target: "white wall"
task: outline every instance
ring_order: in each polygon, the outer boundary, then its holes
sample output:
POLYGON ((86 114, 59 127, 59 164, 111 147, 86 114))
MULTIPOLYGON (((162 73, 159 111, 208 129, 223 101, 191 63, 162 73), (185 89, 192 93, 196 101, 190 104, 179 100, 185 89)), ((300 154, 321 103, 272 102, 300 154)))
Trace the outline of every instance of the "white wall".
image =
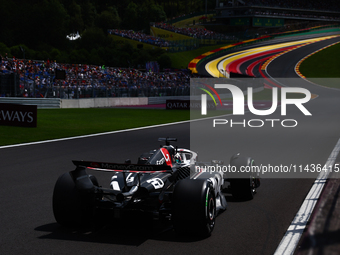
POLYGON ((123 97, 119 98, 98 98, 76 99, 61 99, 60 108, 101 108, 106 107, 136 105, 148 105, 148 98, 146 97, 135 97, 131 98, 127 97, 123 97))

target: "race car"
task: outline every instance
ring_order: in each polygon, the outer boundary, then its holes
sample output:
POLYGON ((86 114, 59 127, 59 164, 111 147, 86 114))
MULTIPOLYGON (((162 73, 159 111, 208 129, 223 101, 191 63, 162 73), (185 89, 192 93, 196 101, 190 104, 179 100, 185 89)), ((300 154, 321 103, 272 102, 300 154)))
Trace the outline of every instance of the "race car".
MULTIPOLYGON (((159 149, 144 153, 138 158, 137 164, 132 164, 129 159, 124 163, 115 163, 88 161, 80 161, 74 160, 75 170, 65 173, 59 177, 55 185, 53 195, 53 211, 56 221, 60 224, 67 227, 83 227, 99 218, 107 217, 118 221, 127 220, 135 214, 147 215, 153 220, 170 223, 177 234, 181 235, 186 234, 197 235, 205 237, 210 236, 214 228, 217 214, 226 209, 227 203, 223 191, 228 180, 233 196, 242 199, 252 199, 260 180, 255 175, 250 175, 245 178, 233 179, 228 179, 223 172, 212 172, 203 171, 203 167, 208 163, 197 162, 197 153, 187 149, 174 147, 171 143, 178 140, 174 138, 158 138, 162 142, 166 142, 159 149), (99 185, 97 178, 93 175, 86 173, 90 170, 112 172, 109 188, 105 188, 99 185)), ((254 164, 252 158, 236 154, 230 159, 230 164, 236 167, 254 164)), ((220 164, 224 162, 214 160, 208 164, 220 164)))

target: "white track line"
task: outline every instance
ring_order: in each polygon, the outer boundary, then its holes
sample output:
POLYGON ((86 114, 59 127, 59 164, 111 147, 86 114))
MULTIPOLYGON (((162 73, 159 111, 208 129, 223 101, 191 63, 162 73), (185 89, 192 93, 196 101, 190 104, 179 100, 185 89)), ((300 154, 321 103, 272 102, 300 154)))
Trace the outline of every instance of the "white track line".
POLYGON ((190 123, 190 122, 201 121, 213 118, 232 115, 230 114, 223 114, 225 115, 221 115, 203 118, 189 120, 176 122, 161 124, 149 126, 140 127, 128 129, 113 131, 106 132, 93 134, 79 136, 71 137, 56 139, 40 141, 27 143, 18 144, 10 145, 0 146, 0 149, 3 149, 17 147, 40 144, 56 142, 70 140, 85 138, 98 136, 115 134, 116 133, 120 133, 134 131, 146 129, 156 128, 161 127, 179 124, 190 123))
POLYGON ((99 136, 104 135, 108 135, 118 133, 147 129, 160 127, 178 124, 181 124, 189 122, 194 120, 189 120, 185 121, 181 121, 179 122, 168 123, 156 125, 141 127, 128 129, 113 131, 106 132, 93 134, 79 136, 73 137, 64 138, 49 140, 40 141, 27 143, 17 144, 12 145, 0 146, 0 150, 1 149, 16 147, 39 144, 56 142, 70 140, 85 138, 99 136))
MULTIPOLYGON (((295 217, 286 232, 275 252, 274 255, 289 255, 293 254, 297 246, 315 206, 320 196, 322 190, 324 186, 329 175, 330 171, 322 171, 316 179, 295 217)), ((338 155, 340 151, 340 138, 337 143, 329 157, 325 165, 325 169, 329 169, 333 166, 338 155)))

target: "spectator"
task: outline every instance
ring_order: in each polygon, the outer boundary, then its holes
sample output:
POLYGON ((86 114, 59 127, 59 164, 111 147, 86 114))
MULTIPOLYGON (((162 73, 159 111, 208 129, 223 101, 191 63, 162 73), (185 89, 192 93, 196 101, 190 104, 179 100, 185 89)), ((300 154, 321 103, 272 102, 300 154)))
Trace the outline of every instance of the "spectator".
POLYGON ((165 23, 156 23, 155 26, 162 29, 181 34, 200 39, 208 39, 223 40, 227 40, 231 39, 229 36, 211 31, 204 28, 195 28, 191 27, 183 28, 178 28, 169 24, 165 23))
POLYGON ((110 31, 109 29, 109 34, 112 34, 134 40, 145 43, 150 44, 161 47, 168 47, 168 43, 166 40, 156 37, 139 32, 136 32, 132 30, 127 30, 111 29, 110 31))
POLYGON ((13 72, 17 73, 20 78, 20 87, 23 96, 36 96, 34 90, 36 89, 40 91, 46 91, 51 87, 60 85, 63 88, 90 90, 94 88, 98 89, 117 88, 182 88, 190 86, 190 82, 191 74, 183 71, 158 73, 156 72, 142 72, 136 69, 107 67, 91 65, 73 64, 65 64, 47 61, 36 61, 28 60, 12 59, 8 58, 3 60, 0 66, 0 72, 6 73, 13 72), (66 79, 62 81, 54 80, 55 69, 60 69, 65 70, 66 75, 66 79), (28 95, 28 91, 32 92, 28 95))

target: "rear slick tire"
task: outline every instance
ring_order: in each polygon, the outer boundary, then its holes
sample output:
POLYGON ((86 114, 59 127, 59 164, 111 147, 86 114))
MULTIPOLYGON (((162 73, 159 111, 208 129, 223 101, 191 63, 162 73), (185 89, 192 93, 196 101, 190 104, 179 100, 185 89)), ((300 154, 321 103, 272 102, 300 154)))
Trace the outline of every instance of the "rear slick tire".
MULTIPOLYGON (((93 204, 94 198, 92 194, 81 192, 77 189, 74 181, 70 172, 67 172, 60 176, 57 181, 54 188, 53 197, 53 210, 54 216, 57 222, 61 225, 67 227, 85 227, 89 226, 92 221, 94 212, 94 208, 93 204)), ((94 176, 90 176, 91 181, 94 183, 98 183, 94 176)))
POLYGON ((175 186, 173 194, 173 215, 172 213, 173 226, 176 234, 181 235, 188 234, 193 236, 206 237, 210 236, 215 226, 216 212, 216 201, 214 191, 211 183, 205 179, 185 179, 178 182, 175 186))

